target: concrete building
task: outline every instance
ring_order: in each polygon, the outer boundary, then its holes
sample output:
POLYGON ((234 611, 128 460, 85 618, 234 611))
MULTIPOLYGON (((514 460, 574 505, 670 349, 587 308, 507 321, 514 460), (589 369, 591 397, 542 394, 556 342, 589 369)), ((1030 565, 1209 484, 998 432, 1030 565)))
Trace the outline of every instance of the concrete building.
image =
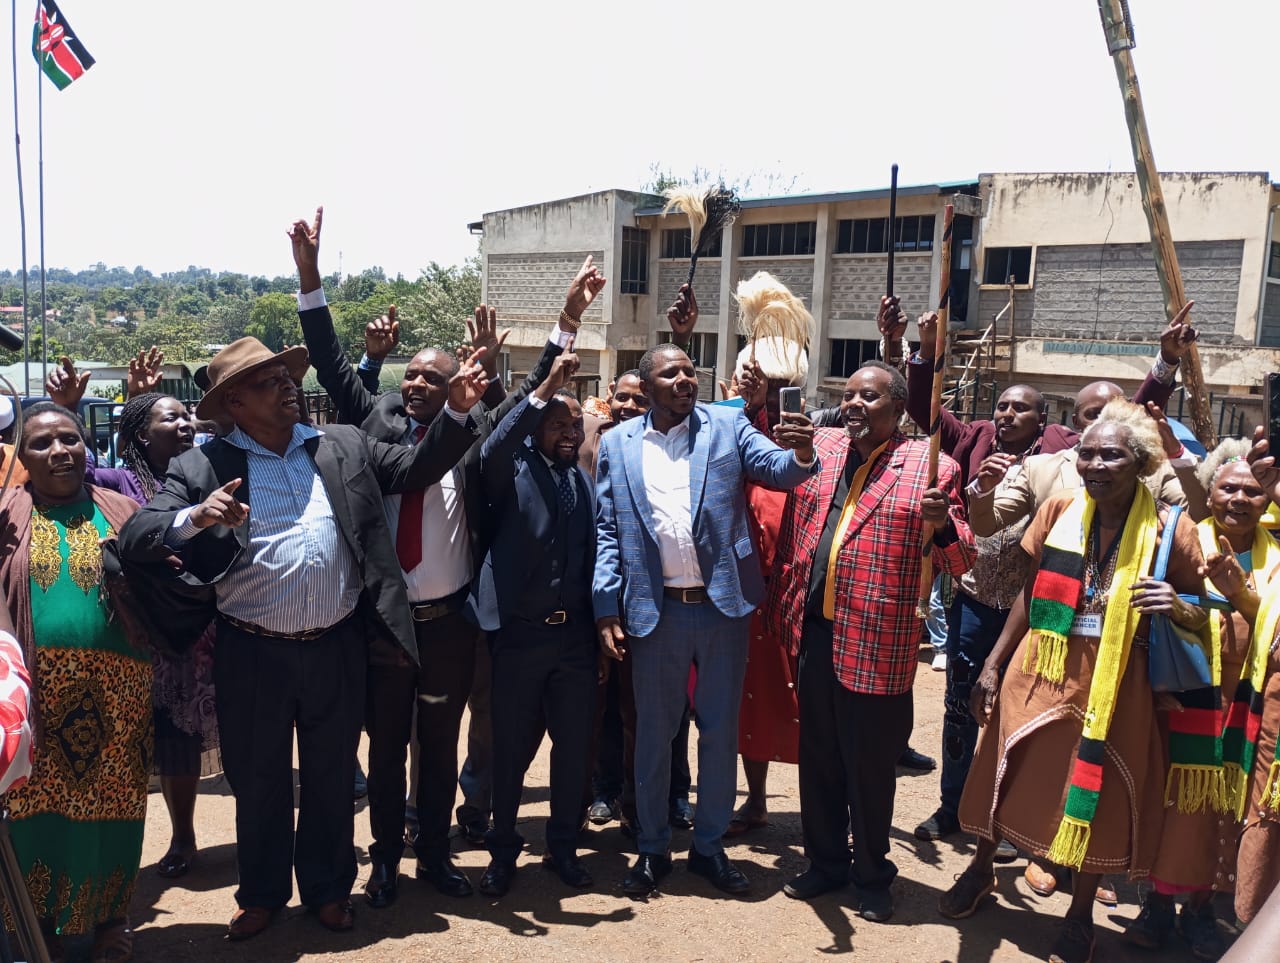
MULTIPOLYGON (((958 370, 984 331, 988 335, 973 370, 987 389, 970 400, 977 413, 1003 385, 1026 379, 1064 399, 1085 381, 1103 377, 1135 388, 1149 365, 1165 314, 1136 179, 1133 174, 996 174, 961 182, 899 188, 895 231, 895 290, 912 316, 938 304, 944 205, 955 204, 952 262, 952 317, 958 370)), ((644 349, 666 339, 665 313, 688 269, 689 234, 683 214, 661 215, 661 197, 613 190, 487 214, 471 228, 482 230, 483 296, 515 330, 510 343, 512 371, 527 372, 560 308, 565 287, 586 254, 594 254, 610 283, 585 319, 579 341, 585 371, 601 375, 600 390, 615 373, 634 366, 644 349)), ((805 299, 818 322, 807 395, 815 402, 831 399, 851 371, 878 351, 875 313, 886 278, 888 190, 744 199, 739 220, 723 232, 713 256, 700 259, 695 286, 701 314, 695 346, 698 363, 726 379, 740 344, 732 295, 738 280, 769 270, 805 299)), ((1280 233, 1275 216, 1280 190, 1265 173, 1163 174, 1163 189, 1188 295, 1198 303, 1191 316, 1199 331, 1206 382, 1222 409, 1224 397, 1241 418, 1253 417, 1264 371, 1280 369, 1280 233)))

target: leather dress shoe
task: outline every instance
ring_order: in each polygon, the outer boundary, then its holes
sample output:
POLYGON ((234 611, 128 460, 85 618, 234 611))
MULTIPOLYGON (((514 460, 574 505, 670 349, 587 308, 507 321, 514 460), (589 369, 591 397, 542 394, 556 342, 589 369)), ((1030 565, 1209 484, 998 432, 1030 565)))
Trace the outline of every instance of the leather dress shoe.
POLYGON ((459 823, 459 835, 470 845, 474 847, 483 847, 486 842, 486 834, 490 827, 487 819, 478 819, 459 823))
POLYGON ((847 884, 847 879, 843 880, 834 879, 816 868, 811 867, 803 873, 795 877, 783 886, 784 894, 794 899, 805 900, 813 899, 828 892, 844 888, 847 884))
POLYGON ((897 766, 911 771, 922 772, 930 772, 937 768, 936 760, 931 757, 919 752, 909 746, 903 752, 897 761, 897 766))
POLYGON ((382 864, 373 864, 371 875, 364 888, 364 892, 369 905, 375 909, 383 909, 391 906, 396 900, 398 896, 398 866, 382 864))
POLYGON ((227 938, 232 941, 241 941, 250 939, 258 935, 268 927, 274 918, 277 911, 260 907, 240 907, 233 915, 228 926, 227 938))
POLYGON ((705 878, 723 892, 734 895, 745 893, 750 889, 749 879, 727 858, 723 850, 712 856, 703 855, 695 849, 690 849, 688 857, 688 870, 705 878))
POLYGON ((670 856, 641 853, 623 881, 622 886, 624 893, 630 896, 648 896, 656 890, 658 885, 672 870, 672 862, 670 856))
POLYGON ((669 804, 669 825, 674 828, 685 830, 693 828, 694 822, 694 810, 687 797, 678 797, 669 804))
POLYGON ((604 797, 597 797, 588 808, 587 814, 591 823, 595 825, 605 825, 620 817, 620 809, 617 803, 604 797))
POLYGON ((594 883, 594 879, 575 853, 565 853, 555 854, 547 853, 542 858, 542 868, 555 872, 566 885, 577 888, 589 887, 594 883))
POLYGON ((316 914, 320 923, 327 929, 334 932, 344 932, 352 930, 354 926, 354 909, 349 899, 344 899, 325 903, 316 910, 316 914))
POLYGON ((509 890, 516 871, 515 864, 493 859, 482 875, 479 885, 480 892, 487 896, 496 898, 504 896, 509 890))
POLYGON ((466 897, 472 895, 473 889, 469 879, 453 863, 451 857, 446 856, 441 860, 429 863, 418 859, 414 876, 419 880, 430 882, 444 895, 459 897, 466 897))
POLYGON ((892 895, 888 888, 870 890, 864 890, 860 892, 860 904, 859 915, 864 919, 871 922, 886 922, 892 918, 894 910, 892 895))

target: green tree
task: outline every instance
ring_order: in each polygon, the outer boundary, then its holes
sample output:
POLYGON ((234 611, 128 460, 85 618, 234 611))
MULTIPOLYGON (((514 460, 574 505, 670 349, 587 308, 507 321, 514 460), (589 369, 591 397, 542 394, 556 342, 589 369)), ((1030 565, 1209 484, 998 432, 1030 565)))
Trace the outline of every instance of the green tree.
POLYGON ((475 307, 480 303, 481 284, 479 257, 472 257, 460 266, 445 267, 433 261, 425 269, 412 290, 398 305, 401 323, 401 345, 413 346, 408 350, 429 346, 453 350, 467 339, 466 320, 473 316, 475 307))
POLYGON ((302 340, 297 313, 297 301, 293 296, 277 292, 270 292, 256 299, 251 308, 245 333, 257 338, 274 352, 282 351, 285 344, 300 344, 302 340))

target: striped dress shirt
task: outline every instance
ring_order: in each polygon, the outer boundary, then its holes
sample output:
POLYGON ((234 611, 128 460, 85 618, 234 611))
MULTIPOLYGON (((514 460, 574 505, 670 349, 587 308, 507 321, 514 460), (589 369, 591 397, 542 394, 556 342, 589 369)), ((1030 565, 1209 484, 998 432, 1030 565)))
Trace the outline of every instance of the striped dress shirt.
MULTIPOLYGON (((248 548, 216 586, 218 612, 270 631, 286 634, 328 628, 354 611, 362 587, 356 563, 333 515, 331 504, 313 459, 304 447, 305 442, 324 433, 312 426, 298 424, 283 458, 261 446, 237 427, 224 439, 246 453, 249 514, 248 548)), ((166 542, 177 549, 200 531, 188 520, 193 506, 177 514, 166 542)))

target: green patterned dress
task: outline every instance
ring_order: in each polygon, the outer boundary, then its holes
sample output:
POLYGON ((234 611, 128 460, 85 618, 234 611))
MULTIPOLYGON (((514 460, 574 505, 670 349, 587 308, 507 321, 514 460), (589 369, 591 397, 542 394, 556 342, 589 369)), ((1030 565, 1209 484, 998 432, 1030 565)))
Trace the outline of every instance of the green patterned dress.
POLYGON ((102 562, 99 539, 114 534, 98 507, 88 500, 69 505, 36 508, 33 512, 30 551, 31 599, 37 662, 34 673, 40 733, 30 782, 9 794, 13 843, 39 917, 52 919, 60 934, 87 934, 98 924, 125 916, 139 868, 152 752, 151 658, 128 643, 118 623, 108 624, 100 592, 102 562))

